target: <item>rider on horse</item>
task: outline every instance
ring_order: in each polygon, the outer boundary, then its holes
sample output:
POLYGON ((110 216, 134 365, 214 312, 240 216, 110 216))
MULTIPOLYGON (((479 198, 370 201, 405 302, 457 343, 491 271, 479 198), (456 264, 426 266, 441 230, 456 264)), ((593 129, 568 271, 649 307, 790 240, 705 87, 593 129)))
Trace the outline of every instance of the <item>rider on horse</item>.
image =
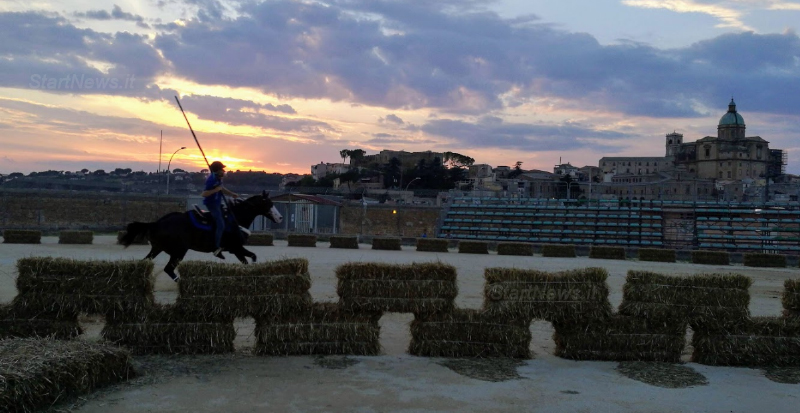
POLYGON ((225 225, 221 204, 222 203, 223 193, 234 198, 238 198, 237 194, 227 189, 222 186, 222 179, 225 173, 224 167, 227 167, 219 161, 214 161, 209 167, 211 172, 205 183, 205 189, 201 194, 204 198, 203 202, 214 219, 215 225, 215 250, 213 254, 222 259, 221 252, 222 252, 221 241, 225 225))

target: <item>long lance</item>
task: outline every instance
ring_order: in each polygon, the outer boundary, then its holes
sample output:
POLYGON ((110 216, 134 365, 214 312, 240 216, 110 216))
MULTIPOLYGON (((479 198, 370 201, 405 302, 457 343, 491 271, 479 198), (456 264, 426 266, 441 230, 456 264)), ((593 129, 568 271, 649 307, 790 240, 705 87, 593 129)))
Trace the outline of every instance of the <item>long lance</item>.
MULTIPOLYGON (((174 97, 180 109, 194 139, 210 171, 210 165, 208 161, 205 153, 193 129, 177 96, 174 97)), ((220 190, 223 202, 227 205, 228 203, 227 199, 222 191, 220 190)), ((237 227, 239 226, 238 221, 235 216, 232 212, 231 215, 237 227)))
MULTIPOLYGON (((203 149, 199 142, 199 141, 193 129, 177 96, 174 97, 184 117, 192 135, 210 171, 210 165, 205 154, 203 149)), ((223 196, 224 198, 224 193, 223 196)))

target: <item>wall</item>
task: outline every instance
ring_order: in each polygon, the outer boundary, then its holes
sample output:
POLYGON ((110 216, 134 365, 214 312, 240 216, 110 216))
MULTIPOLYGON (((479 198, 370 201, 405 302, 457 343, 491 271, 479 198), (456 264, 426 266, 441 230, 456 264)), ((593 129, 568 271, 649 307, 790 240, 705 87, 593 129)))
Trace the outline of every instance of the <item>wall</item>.
POLYGON ((341 234, 362 234, 362 218, 363 220, 363 235, 381 235, 418 237, 424 232, 429 237, 433 237, 436 223, 442 209, 437 207, 426 207, 399 205, 367 205, 365 218, 363 206, 342 206, 341 213, 341 234), (393 215, 393 211, 398 212, 393 215))
POLYGON ((134 194, 123 194, 56 191, 32 191, 0 189, 0 229, 34 229, 46 231, 57 231, 63 229, 88 229, 98 231, 113 231, 122 229, 129 223, 135 221, 153 221, 170 212, 186 211, 186 197, 175 197, 134 194))

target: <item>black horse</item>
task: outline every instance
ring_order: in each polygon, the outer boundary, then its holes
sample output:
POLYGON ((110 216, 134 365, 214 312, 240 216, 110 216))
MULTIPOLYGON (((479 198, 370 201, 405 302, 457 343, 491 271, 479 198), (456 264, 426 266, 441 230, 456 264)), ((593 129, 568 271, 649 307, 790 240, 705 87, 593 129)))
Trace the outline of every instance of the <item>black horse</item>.
MULTIPOLYGON (((202 252, 214 252, 214 239, 213 231, 199 229, 192 222, 190 215, 193 211, 182 212, 175 212, 168 214, 156 221, 148 223, 140 222, 134 222, 127 225, 127 232, 120 241, 126 248, 133 243, 136 238, 146 235, 150 241, 151 249, 145 259, 153 259, 163 251, 170 255, 170 259, 164 270, 176 283, 180 279, 174 271, 189 249, 202 252)), ((238 202, 229 208, 241 228, 223 232, 222 245, 223 251, 230 251, 243 263, 247 263, 246 257, 250 257, 255 263, 256 255, 243 247, 244 241, 239 231, 249 234, 246 228, 250 226, 257 216, 262 215, 274 222, 278 223, 282 222, 282 217, 273 204, 266 191, 259 195, 251 197, 242 202, 238 202)))

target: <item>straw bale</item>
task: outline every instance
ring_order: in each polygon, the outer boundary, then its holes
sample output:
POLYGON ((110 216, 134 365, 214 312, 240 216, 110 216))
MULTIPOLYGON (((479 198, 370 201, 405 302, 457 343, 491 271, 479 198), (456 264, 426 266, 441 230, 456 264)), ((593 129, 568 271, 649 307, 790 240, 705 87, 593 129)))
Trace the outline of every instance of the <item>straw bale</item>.
POLYGON ((3 231, 3 235, 4 243, 13 244, 41 244, 41 231, 31 230, 15 230, 7 229, 3 231))
POLYGON ((93 231, 64 230, 59 232, 59 244, 92 244, 93 240, 93 231))
POLYGON ((488 254, 488 243, 481 241, 458 241, 458 253, 483 254, 488 254))
POLYGON ((107 322, 100 335, 107 341, 129 347, 134 354, 218 354, 234 351, 233 342, 236 336, 232 317, 208 317, 190 312, 178 305, 156 305, 148 311, 144 320, 116 322, 107 322))
POLYGON ((378 312, 352 312, 334 303, 316 303, 307 310, 289 315, 256 319, 255 333, 257 341, 254 352, 259 355, 329 355, 333 354, 362 355, 377 355, 380 351, 380 331, 379 320, 382 314, 378 312))
POLYGON ((434 357, 496 357, 531 358, 529 347, 531 339, 529 327, 531 319, 523 317, 508 317, 473 309, 456 309, 451 312, 422 315, 416 315, 411 325, 412 339, 408 350, 411 355, 434 357))
MULTIPOLYGON (((134 239, 131 245, 149 245, 148 235, 146 233, 142 233, 134 239)), ((125 230, 119 230, 117 236, 117 244, 121 244, 124 237, 128 232, 125 230)))
POLYGON ((289 234, 287 237, 289 247, 316 247, 317 238, 316 235, 298 234, 289 234))
POLYGON ((777 254, 753 253, 747 253, 743 255, 743 262, 744 266, 753 267, 777 267, 782 268, 787 266, 787 259, 785 255, 777 254))
POLYGON ((626 260, 626 252, 624 247, 598 246, 592 245, 590 248, 590 252, 589 257, 597 259, 603 259, 626 260))
POLYGON ((676 251, 669 249, 654 249, 640 248, 638 251, 638 258, 640 261, 663 262, 676 262, 676 251))
POLYGON ((330 240, 330 248, 355 249, 359 249, 358 236, 331 236, 329 242, 330 240))
POLYGON ((748 318, 750 297, 748 289, 753 281, 748 277, 736 274, 700 274, 688 276, 673 276, 643 271, 630 270, 623 291, 623 301, 619 310, 621 314, 656 320, 686 320, 696 329, 718 329, 737 324, 748 318))
POLYGON ((456 269, 452 266, 439 263, 433 263, 398 265, 378 263, 348 263, 338 267, 336 271, 338 280, 337 291, 342 307, 355 311, 406 312, 426 312, 449 311, 453 308, 453 303, 458 291, 456 280, 456 269))
POLYGON ((401 238, 397 237, 377 237, 372 239, 372 250, 393 250, 398 251, 402 250, 401 238))
POLYGON ((445 253, 449 252, 449 240, 445 239, 425 238, 417 238, 416 243, 416 251, 429 252, 440 252, 445 253))
POLYGON ((135 376, 129 352, 121 348, 80 341, 61 341, 46 339, 11 339, 0 341, 0 410, 6 411, 28 412, 50 407, 59 400, 88 393, 100 387, 123 381, 135 376))
POLYGON ((312 301, 308 291, 311 285, 311 279, 308 273, 308 261, 304 259, 286 259, 248 265, 238 264, 226 264, 204 261, 188 261, 181 264, 178 269, 182 276, 178 287, 179 293, 177 303, 188 312, 206 316, 226 316, 233 317, 260 316, 298 311, 308 308, 312 301))
POLYGON ((695 332, 692 342, 694 349, 692 360, 702 364, 758 367, 765 366, 800 366, 800 319, 795 319, 779 317, 755 317, 724 332, 695 332))
POLYGON ((796 279, 794 280, 785 280, 784 285, 784 291, 782 297, 782 304, 784 309, 788 312, 792 312, 800 315, 800 279, 796 279))
POLYGON ((258 246, 274 246, 274 238, 273 234, 269 233, 262 233, 251 233, 247 239, 245 245, 258 246))
POLYGON ((117 315, 122 316, 126 313, 133 315, 143 313, 153 302, 154 277, 152 261, 137 260, 101 261, 74 260, 66 258, 34 257, 20 259, 17 263, 18 273, 17 284, 19 305, 28 308, 32 311, 42 311, 76 313, 81 312, 110 316, 117 315))
POLYGON ((386 280, 429 280, 456 281, 456 270, 454 266, 437 262, 404 264, 366 263, 357 262, 359 263, 347 263, 339 266, 336 270, 336 275, 339 280, 367 279, 386 280))
POLYGON ((498 255, 528 256, 533 256, 533 244, 527 243, 498 243, 497 247, 497 251, 498 255))
POLYGON ((560 322, 602 319, 609 317, 611 313, 611 306, 608 300, 609 291, 606 281, 608 274, 606 270, 601 268, 588 268, 551 273, 542 271, 507 268, 486 268, 485 273, 486 283, 484 289, 484 309, 489 312, 535 319, 543 319, 553 322, 560 322))
POLYGON ((575 245, 546 244, 542 246, 542 253, 543 257, 560 257, 573 258, 577 256, 576 254, 575 245))
POLYGON ((35 312, 20 308, 19 303, 16 299, 10 304, 0 306, 0 339, 15 337, 53 337, 59 339, 71 339, 83 333, 77 319, 78 313, 73 314, 45 312, 35 312))
POLYGON ((641 361, 679 362, 685 343, 687 323, 678 321, 661 322, 616 314, 607 319, 584 323, 553 323, 555 329, 554 340, 556 344, 555 354, 559 357, 578 360, 641 361))
POLYGON ((730 265, 730 253, 722 251, 717 251, 699 250, 697 251, 692 251, 691 255, 692 259, 692 263, 697 264, 720 265, 730 265))

